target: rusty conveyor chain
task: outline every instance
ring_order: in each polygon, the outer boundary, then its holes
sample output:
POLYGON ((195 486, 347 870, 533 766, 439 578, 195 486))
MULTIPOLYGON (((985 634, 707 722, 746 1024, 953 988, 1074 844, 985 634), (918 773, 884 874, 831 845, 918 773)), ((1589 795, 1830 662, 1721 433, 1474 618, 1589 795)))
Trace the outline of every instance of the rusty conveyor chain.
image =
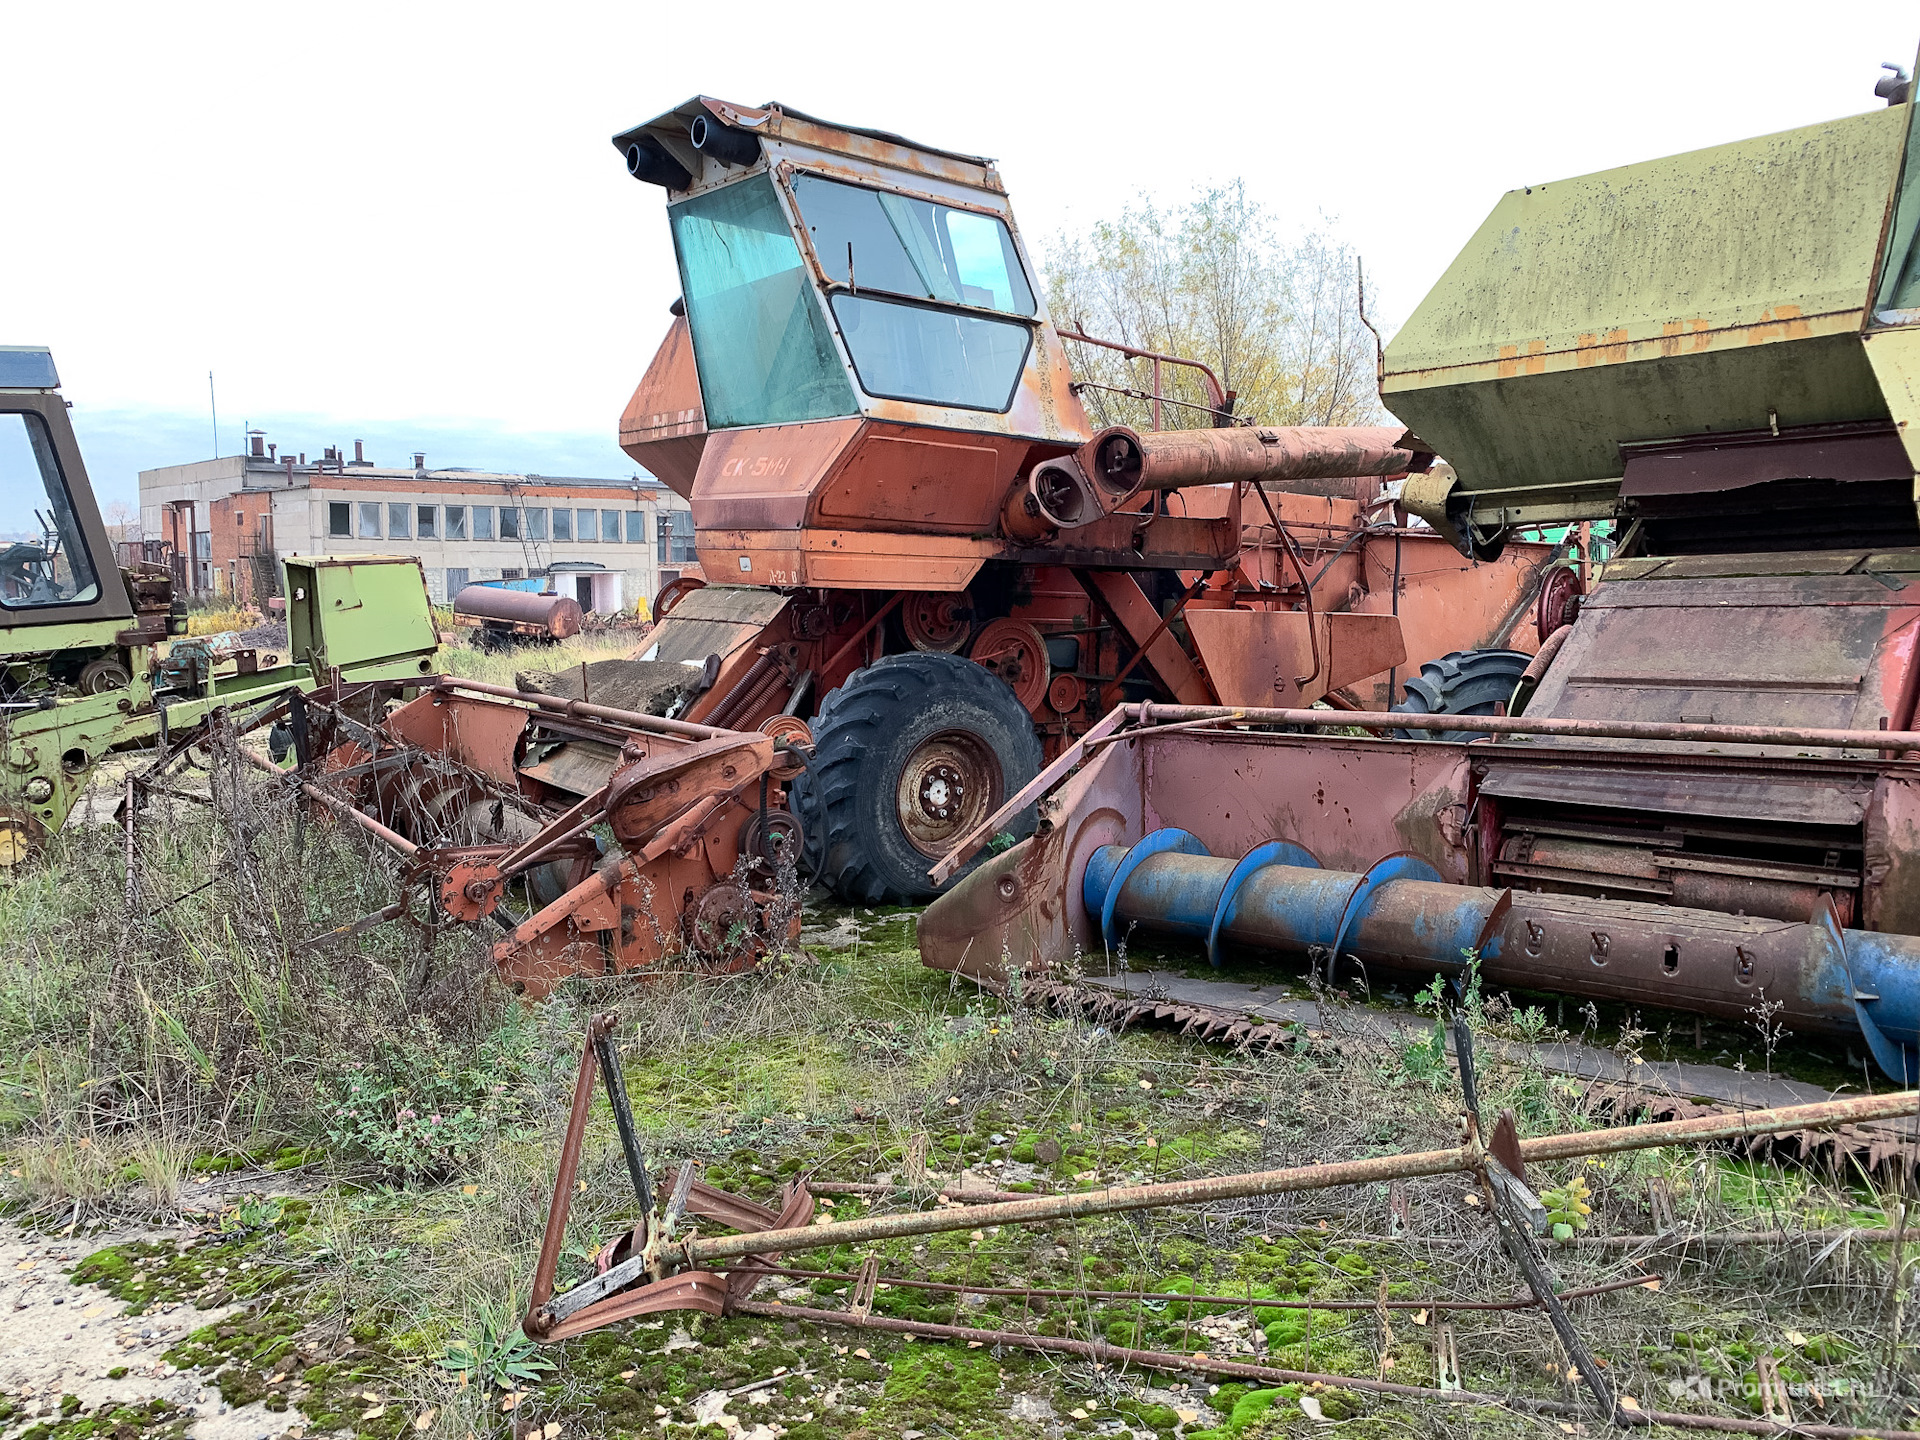
MULTIPOLYGON (((1224 1007, 1116 993, 1067 982, 1026 977, 1014 991, 1021 1000, 1064 1015, 1074 1015, 1122 1030, 1135 1026, 1170 1030, 1185 1037, 1246 1051, 1267 1052, 1307 1042, 1307 1032, 1298 1025, 1259 1021, 1224 1007)), ((1856 1123, 1822 1131, 1795 1131, 1739 1142, 1738 1148, 1758 1159, 1779 1152, 1809 1165, 1825 1160, 1837 1169, 1849 1161, 1867 1173, 1881 1172, 1920 1176, 1920 1140, 1911 1121, 1856 1123)), ((1589 1112, 1640 1113, 1654 1120, 1677 1120, 1738 1112, 1737 1105, 1692 1099, 1654 1088, 1609 1081, 1589 1081, 1584 1099, 1589 1112)), ((1002 983, 980 980, 981 987, 1005 998, 1009 989, 1002 983)))

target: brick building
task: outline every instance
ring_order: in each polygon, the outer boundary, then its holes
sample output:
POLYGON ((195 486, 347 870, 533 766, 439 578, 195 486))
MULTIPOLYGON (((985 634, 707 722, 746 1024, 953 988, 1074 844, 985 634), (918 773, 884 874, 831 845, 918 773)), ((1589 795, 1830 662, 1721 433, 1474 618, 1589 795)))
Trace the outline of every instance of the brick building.
POLYGON ((257 432, 249 436, 249 454, 141 471, 139 479, 141 528, 151 556, 167 555, 183 592, 258 602, 280 590, 279 560, 300 555, 407 554, 420 558, 433 601, 444 604, 465 583, 554 573, 554 587, 576 596, 585 608, 609 614, 652 599, 662 583, 695 568, 691 517, 685 502, 648 474, 622 480, 428 468, 419 453, 408 467, 383 467, 365 459, 357 440, 352 460, 331 447, 311 463, 304 454, 283 456, 257 432))

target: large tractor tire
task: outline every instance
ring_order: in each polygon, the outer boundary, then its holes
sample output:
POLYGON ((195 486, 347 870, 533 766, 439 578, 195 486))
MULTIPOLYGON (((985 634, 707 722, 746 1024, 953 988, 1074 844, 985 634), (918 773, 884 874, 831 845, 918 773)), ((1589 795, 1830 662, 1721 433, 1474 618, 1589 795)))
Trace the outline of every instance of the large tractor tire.
MULTIPOLYGON (((1500 649, 1479 649, 1455 652, 1421 665, 1420 674, 1405 681, 1405 699, 1391 707, 1395 713, 1438 715, 1493 715, 1497 706, 1508 703, 1519 680, 1533 656, 1524 652, 1500 649)), ((1398 738, 1467 741, 1483 731, 1402 729, 1393 732, 1398 738)))
MULTIPOLYGON (((857 672, 827 696, 813 724, 816 745, 806 774, 795 782, 795 800, 821 881, 850 904, 919 903, 938 893, 926 873, 933 863, 1038 773, 1042 751, 1029 715, 1004 681, 969 659, 931 652, 889 656, 857 672)), ((1030 808, 1006 828, 1018 838, 1032 833, 1035 815, 1030 808)))

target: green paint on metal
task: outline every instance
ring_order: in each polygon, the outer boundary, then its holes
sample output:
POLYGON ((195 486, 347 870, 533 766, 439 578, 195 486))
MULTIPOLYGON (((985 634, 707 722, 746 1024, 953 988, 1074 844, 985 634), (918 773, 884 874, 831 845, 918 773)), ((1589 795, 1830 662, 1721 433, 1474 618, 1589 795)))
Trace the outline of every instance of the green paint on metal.
POLYGON ((316 678, 324 678, 333 666, 345 670, 371 662, 430 656, 438 649, 438 636, 425 597, 424 580, 417 561, 404 557, 371 557, 350 559, 291 559, 286 562, 290 649, 295 662, 309 664, 316 678))
MULTIPOLYGON (((1383 396, 1390 409, 1454 464, 1464 492, 1506 491, 1618 479, 1621 442, 1730 430, 1890 418, 1889 409, 1861 342, 1883 230, 1906 138, 1911 107, 1898 107, 1507 193, 1387 349, 1383 396)), ((1551 498, 1595 516, 1610 514, 1611 498, 1603 486, 1596 494, 1551 498)))

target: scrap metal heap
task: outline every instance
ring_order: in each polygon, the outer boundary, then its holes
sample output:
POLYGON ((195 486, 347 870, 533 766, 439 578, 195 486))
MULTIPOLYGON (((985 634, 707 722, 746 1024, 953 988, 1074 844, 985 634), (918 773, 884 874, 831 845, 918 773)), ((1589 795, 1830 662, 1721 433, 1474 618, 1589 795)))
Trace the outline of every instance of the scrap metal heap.
MULTIPOLYGON (((683 290, 669 332, 620 421, 622 448, 690 502, 701 572, 664 589, 646 662, 680 666, 688 681, 681 717, 724 726, 804 725, 817 745, 796 802, 823 882, 857 903, 930 898, 928 867, 1120 700, 1269 705, 1391 703, 1398 669, 1489 646, 1511 684, 1537 641, 1508 637, 1536 605, 1552 547, 1529 543, 1477 564, 1395 509, 1386 481, 1428 469, 1432 449, 1404 426, 1262 427, 1204 365, 1062 330, 1046 309, 994 163, 773 106, 749 107, 701 96, 613 138, 633 176, 665 190, 683 290), (1152 380, 1139 395, 1151 428, 1095 425, 1071 366, 1069 344, 1117 349, 1152 380)), ((1461 700, 1456 665, 1431 681, 1418 708, 1491 707, 1486 695, 1461 700)), ((1004 827, 1024 835, 1032 818, 1015 811, 1004 827)))
POLYGON ((1041 975, 1079 951, 1114 951, 1132 929, 1198 942, 1217 963, 1224 946, 1307 959, 1320 971, 1458 971, 1473 958, 1492 982, 1750 1022, 1772 1008, 1796 1035, 1843 1039, 1900 1082, 1920 1075, 1920 491, 1920 108, 1903 102, 1877 112, 1508 194, 1385 352, 1383 399, 1452 465, 1408 480, 1406 502, 1467 555, 1497 555, 1517 526, 1612 520, 1622 543, 1591 595, 1560 608, 1503 715, 1450 719, 1454 740, 1402 738, 1390 716, 1285 708, 1124 705, 934 866, 944 878, 1020 806, 1039 804, 1039 834, 988 861, 925 912, 919 932, 925 962, 997 982, 1008 966, 1041 975), (1367 736, 1274 733, 1360 726, 1367 736))
MULTIPOLYGON (((1489 1123, 1480 1112, 1471 1030, 1458 1014, 1451 1030, 1462 1090, 1460 1144, 1451 1148, 1187 1180, 1020 1196, 963 1191, 940 1193, 935 1209, 912 1208, 931 1186, 823 1183, 804 1173, 782 1187, 778 1210, 701 1182, 697 1161, 685 1160, 672 1177, 651 1174, 626 1094, 612 1013, 590 1018, 523 1331, 537 1342, 554 1343, 646 1314, 678 1310, 829 1324, 984 1346, 1015 1348, 1120 1366, 1287 1384, 1320 1384, 1401 1397, 1574 1416, 1592 1414, 1617 1425, 1656 1424, 1760 1434, 1779 1433, 1773 1417, 1759 1421, 1648 1410, 1618 1392, 1571 1322, 1564 1300, 1660 1283, 1645 1272, 1582 1290, 1563 1290, 1537 1238, 1547 1232, 1548 1211, 1529 1185, 1528 1164, 1662 1147, 1705 1144, 1913 1115, 1920 1092, 1909 1091, 1669 1122, 1522 1139, 1511 1110, 1489 1123), (1475 1180, 1507 1255, 1527 1283, 1515 1299, 1386 1299, 1347 1301, 1136 1291, 1052 1291, 979 1283, 955 1284, 884 1272, 876 1245, 895 1238, 1052 1222, 1443 1175, 1460 1173, 1475 1180), (1538 1308, 1545 1313, 1585 1389, 1574 1402, 1465 1391, 1443 1364, 1436 1389, 1367 1377, 1307 1372, 1201 1353, 1175 1354, 1013 1328, 995 1329, 895 1318, 875 1311, 882 1287, 1100 1303, 1157 1299, 1270 1311, 1407 1308, 1435 1312, 1438 1348, 1451 1349, 1447 1311, 1538 1308), (594 1250, 591 1275, 556 1292, 597 1078, 605 1085, 637 1215, 635 1225, 594 1250), (845 1309, 754 1301, 754 1291, 767 1279, 847 1281, 845 1309), (911 1207, 844 1220, 816 1215, 816 1194, 871 1194, 911 1207), (788 1256, 843 1247, 870 1247, 854 1273, 795 1268, 788 1256), (705 1234, 688 1223, 704 1220, 730 1233, 705 1234)), ((1654 1249, 1726 1240, 1677 1232, 1632 1238, 1654 1249)))

